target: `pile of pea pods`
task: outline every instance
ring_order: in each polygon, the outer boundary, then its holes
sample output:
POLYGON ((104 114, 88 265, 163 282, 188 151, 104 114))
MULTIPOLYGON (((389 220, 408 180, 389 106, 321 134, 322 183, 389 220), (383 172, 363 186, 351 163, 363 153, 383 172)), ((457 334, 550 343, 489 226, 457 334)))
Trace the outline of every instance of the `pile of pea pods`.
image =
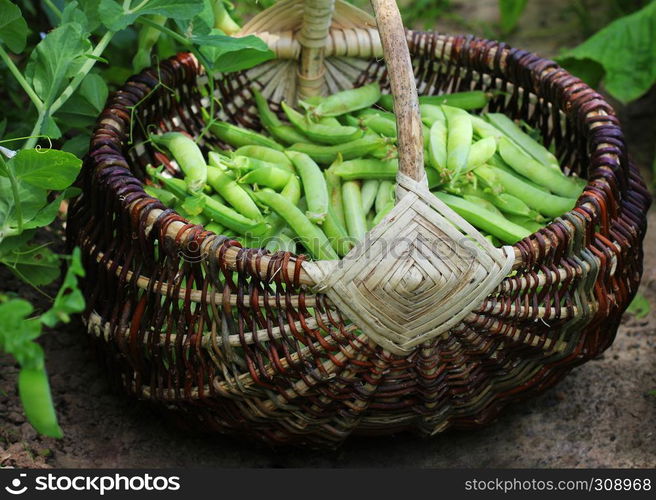
MULTIPOLYGON (((304 253, 315 259, 330 260, 342 257, 390 212, 395 202, 395 180, 398 167, 395 120, 392 95, 382 95, 379 86, 375 83, 327 96, 300 101, 298 109, 281 102, 286 121, 280 119, 257 90, 253 91, 264 134, 205 116, 210 132, 233 150, 212 150, 206 158, 195 142, 181 131, 151 136, 152 144, 169 152, 176 161, 184 178, 174 177, 159 168, 148 167, 152 182, 144 189, 196 224, 204 225, 205 229, 237 239, 245 246, 304 253)), ((537 141, 537 132, 498 113, 474 114, 486 105, 490 96, 480 90, 419 98, 424 140, 426 172, 430 191, 498 246, 517 242, 547 224, 550 220, 573 208, 586 183, 584 179, 564 174, 554 154, 537 141)))

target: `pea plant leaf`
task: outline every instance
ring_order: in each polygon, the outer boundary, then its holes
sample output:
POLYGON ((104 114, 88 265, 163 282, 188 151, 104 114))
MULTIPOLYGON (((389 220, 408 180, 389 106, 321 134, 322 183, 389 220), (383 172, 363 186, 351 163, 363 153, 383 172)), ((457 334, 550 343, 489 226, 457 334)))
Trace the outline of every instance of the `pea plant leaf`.
POLYGON ((108 96, 108 88, 105 82, 101 76, 95 73, 89 73, 82 82, 79 91, 80 95, 86 99, 96 110, 99 114, 103 110, 105 102, 108 96))
POLYGON ((42 207, 34 216, 25 222, 24 229, 29 229, 43 227, 48 225, 54 221, 58 213, 61 203, 63 200, 72 196, 71 191, 74 188, 69 188, 58 196, 51 202, 42 207))
POLYGON ((79 247, 76 247, 72 253, 69 267, 52 306, 53 307, 41 316, 41 322, 47 326, 53 327, 60 322, 69 323, 71 314, 82 312, 85 306, 84 298, 81 291, 78 287, 77 278, 85 275, 81 260, 81 255, 79 247))
POLYGON ((79 24, 71 22, 61 25, 50 32, 45 37, 36 47, 32 53, 26 69, 26 75, 32 86, 45 103, 49 104, 58 96, 67 80, 74 75, 84 60, 85 53, 90 50, 90 43, 79 24))
POLYGON ((60 276, 60 263, 59 256, 46 247, 35 245, 24 245, 13 250, 0 258, 0 263, 4 264, 23 280, 34 286, 40 286, 48 284, 52 282, 60 276))
POLYGON ((21 182, 17 185, 18 201, 20 208, 20 214, 19 214, 9 178, 0 176, 0 239, 8 235, 15 235, 19 225, 19 218, 23 220, 24 230, 26 224, 37 216, 40 210, 47 205, 47 192, 45 189, 37 188, 21 182))
POLYGON ((99 11, 99 4, 98 0, 77 0, 78 8, 84 13, 86 20, 86 29, 90 32, 95 31, 97 27, 101 24, 99 11))
POLYGON ((82 27, 83 30, 87 33, 91 31, 89 21, 83 9, 80 8, 77 1, 73 1, 66 4, 63 10, 61 19, 60 24, 75 23, 82 27))
POLYGON ((36 187, 52 190, 62 190, 68 187, 76 178, 81 168, 81 160, 74 155, 63 151, 50 149, 28 149, 19 151, 7 164, 8 168, 13 168, 16 178, 36 187))
POLYGON ((637 293, 632 301, 627 308, 627 312, 634 315, 638 319, 642 319, 649 315, 651 309, 651 305, 648 299, 641 293, 637 293))
POLYGON ((101 0, 98 7, 98 11, 103 24, 109 29, 113 31, 120 31, 136 21, 141 15, 151 15, 155 14, 176 19, 191 19, 203 10, 203 0, 149 0, 142 2, 138 2, 135 8, 131 8, 125 9, 114 0, 101 0))
POLYGON ((195 34, 198 35, 208 35, 213 29, 215 20, 211 2, 210 0, 203 0, 203 9, 196 15, 192 18, 186 19, 176 19, 176 24, 182 34, 188 38, 195 34))
POLYGON ((652 1, 640 10, 616 20, 601 30, 577 47, 566 51, 557 58, 559 63, 584 79, 590 84, 596 85, 602 75, 607 91, 622 102, 628 102, 636 99, 645 93, 656 81, 656 2, 652 1))
POLYGON ((9 0, 0 0, 0 42, 6 44, 9 49, 15 53, 21 53, 25 48, 28 29, 26 21, 22 16, 21 9, 9 0))
POLYGON ((33 342, 41 333, 42 326, 39 321, 29 318, 33 311, 33 306, 27 301, 20 299, 12 299, 0 304, 0 324, 4 326, 0 330, 0 352, 5 352, 12 355, 22 366, 32 369, 38 369, 43 367, 43 351, 39 345, 33 342))
POLYGON ((499 0, 500 26, 503 33, 510 33, 516 26, 527 4, 528 0, 499 0))
POLYGON ((193 35, 190 40, 200 47, 200 51, 209 61, 213 66, 207 70, 226 72, 232 72, 242 70, 272 59, 274 55, 263 40, 253 35, 237 38, 224 35, 221 31, 215 29, 206 35, 193 35))
POLYGON ((57 121, 68 128, 78 128, 82 130, 92 127, 98 115, 102 110, 108 95, 108 89, 106 84, 102 77, 95 73, 89 73, 82 82, 78 90, 66 102, 58 111, 56 115, 57 121))
POLYGON ((58 208, 63 198, 72 194, 68 190, 61 194, 54 201, 48 202, 48 195, 51 190, 65 190, 75 180, 81 167, 81 161, 75 155, 63 151, 44 149, 44 150, 29 149, 20 151, 10 160, 0 162, 0 241, 7 236, 15 236, 22 229, 29 229, 46 225, 52 222, 57 214, 58 208), (12 187, 12 177, 16 185, 12 187))
POLYGON ((61 130, 55 121, 53 117, 48 115, 44 119, 43 127, 40 132, 51 139, 57 139, 61 138, 62 134, 61 130))

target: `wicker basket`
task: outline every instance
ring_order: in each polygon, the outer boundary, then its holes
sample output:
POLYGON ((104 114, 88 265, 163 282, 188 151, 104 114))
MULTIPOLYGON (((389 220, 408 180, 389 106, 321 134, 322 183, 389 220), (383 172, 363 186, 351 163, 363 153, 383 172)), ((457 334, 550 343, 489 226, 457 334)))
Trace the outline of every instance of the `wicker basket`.
POLYGON ((144 192, 145 164, 165 162, 173 172, 177 166, 142 142, 145 128, 182 129, 197 136, 202 126, 200 108, 207 105, 207 80, 193 55, 181 54, 132 78, 112 96, 98 121, 80 180, 82 194, 72 203, 68 223, 68 243, 82 247, 86 277, 83 284, 88 306, 84 319, 119 384, 130 394, 162 405, 202 429, 243 434, 270 442, 335 446, 350 434, 381 434, 409 430, 428 436, 450 428, 473 428, 487 423, 509 402, 524 399, 555 384, 573 367, 598 355, 612 343, 623 311, 637 290, 642 270, 642 246, 650 197, 636 168, 631 164, 615 113, 600 95, 550 61, 500 43, 470 37, 403 31, 397 8, 392 0, 373 0, 381 36, 370 16, 339 0, 285 0, 253 19, 242 32, 259 34, 275 52, 278 58, 248 71, 215 77, 222 118, 246 127, 260 129, 250 89, 259 85, 275 109, 279 101, 376 81, 396 95, 400 166, 397 208, 350 255, 338 262, 309 262, 301 256, 247 248, 190 223, 144 192), (546 144, 553 144, 563 166, 590 181, 574 209, 516 245, 497 249, 425 190, 416 88, 424 95, 475 89, 498 90, 488 107, 538 127, 546 144), (391 258, 384 249, 401 248, 391 258))

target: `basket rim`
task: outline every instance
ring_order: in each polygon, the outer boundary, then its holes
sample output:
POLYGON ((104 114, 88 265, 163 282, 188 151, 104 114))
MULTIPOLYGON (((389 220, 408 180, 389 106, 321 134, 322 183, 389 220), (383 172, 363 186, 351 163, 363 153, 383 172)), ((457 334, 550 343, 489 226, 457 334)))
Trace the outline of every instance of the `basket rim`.
MULTIPOLYGON (((502 42, 466 35, 452 35, 435 32, 410 30, 406 29, 406 37, 415 58, 417 50, 426 50, 420 46, 420 37, 432 36, 442 44, 440 57, 446 61, 466 57, 467 50, 485 47, 485 60, 480 58, 476 61, 488 72, 529 70, 533 78, 529 82, 512 82, 538 99, 548 99, 539 93, 544 83, 553 83, 566 97, 560 112, 578 113, 579 125, 588 130, 588 146, 593 138, 598 138, 595 149, 589 151, 588 175, 586 186, 573 209, 552 221, 543 228, 511 246, 515 254, 514 270, 553 250, 554 243, 549 236, 550 232, 564 233, 567 229, 555 227, 559 224, 569 227, 570 231, 578 231, 590 221, 601 218, 607 221, 607 215, 603 200, 611 189, 627 190, 628 186, 611 185, 599 168, 627 170, 632 189, 649 201, 650 196, 639 173, 628 157, 619 122, 612 107, 602 95, 552 61, 527 51, 513 48, 502 42)), ((131 126, 131 116, 121 116, 121 124, 112 117, 126 114, 119 111, 121 95, 134 94, 134 86, 153 88, 148 84, 158 80, 165 69, 174 70, 182 65, 187 72, 187 83, 193 83, 196 78, 204 74, 203 68, 190 52, 180 52, 155 67, 150 67, 129 78, 123 86, 111 95, 98 119, 90 142, 91 148, 85 160, 96 173, 108 166, 94 156, 98 149, 110 147, 128 169, 122 176, 126 182, 141 184, 141 193, 131 197, 128 204, 123 204, 124 209, 139 211, 132 218, 144 222, 148 231, 165 212, 176 217, 167 227, 165 233, 180 249, 186 242, 188 234, 193 233, 206 245, 215 237, 227 239, 190 222, 143 191, 144 184, 129 167, 130 162, 125 150, 124 131, 131 126), (160 203, 160 207, 153 208, 153 203, 160 203)), ((296 283, 312 285, 315 281, 298 265, 306 256, 290 254, 287 264, 286 274, 293 277, 296 283)), ((231 245, 222 256, 230 267, 236 268, 236 258, 243 246, 233 240, 229 240, 231 245)), ((265 272, 271 260, 269 253, 262 255, 261 249, 250 249, 258 255, 250 264, 261 273, 265 272)), ((432 48, 437 55, 438 47, 432 48)))

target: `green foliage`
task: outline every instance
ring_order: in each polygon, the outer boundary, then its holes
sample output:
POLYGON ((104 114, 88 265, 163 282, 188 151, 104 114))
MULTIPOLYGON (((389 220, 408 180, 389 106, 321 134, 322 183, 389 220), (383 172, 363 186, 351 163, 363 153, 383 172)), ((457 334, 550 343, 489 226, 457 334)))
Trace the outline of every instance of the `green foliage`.
POLYGON ((25 48, 27 32, 28 32, 27 24, 23 18, 20 9, 8 0, 0 0, 0 43, 6 44, 9 49, 16 53, 21 53, 25 48))
POLYGON ((98 10, 103 24, 111 31, 119 31, 125 29, 143 15, 160 15, 177 19, 190 19, 202 11, 203 7, 203 0, 149 0, 144 2, 140 2, 135 8, 125 8, 114 0, 100 0, 98 10))
POLYGON ((251 35, 239 39, 223 35, 217 30, 212 30, 208 35, 192 35, 191 41, 201 47, 200 51, 206 58, 214 69, 224 72, 228 72, 237 71, 248 68, 272 58, 272 54, 268 47, 262 40, 255 36, 251 35))
POLYGON ((438 19, 450 11, 452 7, 451 0, 413 0, 403 2, 399 5, 405 23, 410 27, 415 25, 419 25, 426 29, 434 26, 438 19))
POLYGON ((653 1, 640 10, 616 20, 595 34, 576 48, 564 52, 558 59, 563 66, 595 87, 602 79, 608 92, 622 102, 627 102, 637 99, 650 89, 656 81, 656 2, 653 1))
POLYGON ((515 29, 522 14, 529 0, 499 0, 500 26, 502 33, 509 33, 515 29))
POLYGON ((33 316, 33 305, 22 299, 13 299, 0 302, 0 350, 14 356, 21 366, 19 377, 19 390, 28 418, 37 430, 46 436, 61 437, 62 432, 58 425, 46 375, 43 349, 34 341, 41 335, 43 325, 52 327, 61 322, 70 322, 70 314, 81 312, 84 307, 84 301, 77 287, 76 277, 84 274, 81 266, 79 249, 76 249, 72 256, 71 264, 52 308, 40 316, 33 316))
POLYGON ((45 105, 50 105, 60 93, 64 85, 71 80, 84 61, 86 53, 90 50, 91 44, 85 36, 82 28, 79 24, 71 22, 60 26, 51 31, 35 48, 31 55, 25 73, 28 81, 37 94, 41 98, 45 105))
POLYGON ((639 319, 645 318, 651 311, 651 307, 650 303, 646 297, 642 294, 638 292, 628 307, 626 311, 635 316, 635 317, 639 319))
POLYGON ((24 230, 48 225, 54 220, 61 198, 48 202, 49 190, 63 190, 69 187, 79 172, 82 162, 72 154, 56 150, 42 150, 30 149, 20 151, 6 162, 0 156, 0 243, 7 237, 20 235, 24 230))
MULTIPOLYGON (((71 186, 82 167, 78 156, 85 153, 94 121, 103 108, 111 87, 122 83, 133 71, 133 56, 137 53, 135 68, 140 69, 151 63, 152 58, 168 57, 181 50, 191 50, 210 71, 230 72, 248 68, 274 56, 265 43, 255 37, 231 38, 220 28, 236 28, 221 0, 61 0, 38 3, 0 0, 0 85, 9 100, 0 119, 0 232, 0 262, 31 286, 38 287, 51 283, 59 277, 62 260, 70 257, 55 254, 49 247, 34 242, 35 230, 48 225, 56 219, 62 201, 76 192, 71 186), (46 139, 49 147, 37 148, 37 143, 46 139)), ((22 299, 0 295, 0 350, 14 356, 21 366, 18 389, 28 418, 39 432, 52 436, 60 436, 44 366, 43 351, 35 341, 43 328, 70 321, 70 315, 84 310, 84 300, 76 279, 84 274, 77 249, 51 308, 39 316, 30 303, 22 299)))

